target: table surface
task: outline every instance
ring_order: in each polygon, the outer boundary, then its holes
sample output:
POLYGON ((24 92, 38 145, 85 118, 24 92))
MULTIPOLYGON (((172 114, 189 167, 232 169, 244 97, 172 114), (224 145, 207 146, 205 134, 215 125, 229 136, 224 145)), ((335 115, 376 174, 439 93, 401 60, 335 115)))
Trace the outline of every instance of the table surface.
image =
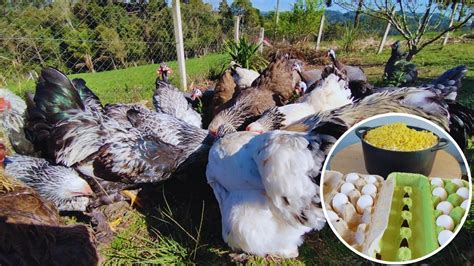
MULTIPOLYGON (((363 155, 362 146, 359 142, 348 146, 334 155, 332 157, 329 163, 329 169, 344 173, 354 172, 364 174, 368 174, 367 169, 366 171, 363 155)), ((437 152, 432 170, 429 176, 434 177, 434 176, 446 178, 460 178, 462 175, 460 164, 451 154, 443 150, 437 152)))

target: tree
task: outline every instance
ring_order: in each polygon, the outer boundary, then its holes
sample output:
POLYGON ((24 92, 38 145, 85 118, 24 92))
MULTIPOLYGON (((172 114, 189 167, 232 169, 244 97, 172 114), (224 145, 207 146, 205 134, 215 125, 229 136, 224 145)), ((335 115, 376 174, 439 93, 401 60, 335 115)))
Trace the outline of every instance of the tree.
MULTIPOLYGON (((442 30, 432 37, 426 37, 425 34, 428 31, 439 31, 440 24, 445 20, 447 11, 439 2, 432 0, 400 0, 394 1, 375 0, 371 1, 364 1, 362 11, 364 14, 384 20, 390 23, 401 35, 407 42, 409 50, 408 51, 407 60, 410 61, 413 57, 427 46, 433 43, 442 37, 447 33, 455 30, 461 27, 469 21, 472 17, 472 12, 465 14, 462 20, 443 30, 442 30)), ((354 11, 357 8, 353 1, 346 0, 339 3, 339 5, 348 10, 354 11)))
POLYGON ((260 26, 262 21, 258 10, 252 6, 250 0, 234 0, 231 6, 231 11, 233 16, 241 16, 243 17, 242 24, 243 27, 249 29, 254 28, 260 26))
POLYGON ((221 0, 219 4, 219 5, 218 9, 220 17, 219 21, 221 26, 224 33, 229 32, 232 30, 233 24, 232 12, 226 0, 221 0))

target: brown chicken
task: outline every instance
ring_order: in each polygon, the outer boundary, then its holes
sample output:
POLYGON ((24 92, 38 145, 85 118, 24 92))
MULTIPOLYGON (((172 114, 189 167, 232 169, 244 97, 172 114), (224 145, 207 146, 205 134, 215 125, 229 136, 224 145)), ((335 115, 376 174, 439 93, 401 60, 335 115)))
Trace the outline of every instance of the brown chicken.
POLYGON ((214 94, 212 104, 213 117, 214 116, 227 106, 224 105, 235 96, 233 94, 237 94, 239 90, 238 90, 230 69, 227 69, 223 74, 217 83, 214 90, 214 94))
POLYGON ((254 81, 251 87, 239 93, 229 102, 229 106, 217 114, 212 121, 208 128, 211 134, 216 135, 219 127, 226 124, 238 130, 244 129, 246 125, 252 122, 268 109, 275 106, 281 106, 289 102, 295 93, 295 85, 299 83, 301 79, 293 66, 296 61, 285 56, 279 56, 274 59, 258 78, 254 81))

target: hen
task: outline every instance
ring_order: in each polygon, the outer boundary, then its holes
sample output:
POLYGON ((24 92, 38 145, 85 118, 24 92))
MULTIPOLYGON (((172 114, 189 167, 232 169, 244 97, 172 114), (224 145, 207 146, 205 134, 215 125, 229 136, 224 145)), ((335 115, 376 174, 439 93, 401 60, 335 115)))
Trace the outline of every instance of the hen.
POLYGON ((77 225, 65 226, 61 224, 58 212, 52 204, 42 199, 35 191, 12 180, 0 169, 0 264, 7 265, 97 265, 99 259, 96 251, 94 238, 90 230, 85 225, 77 225))
POLYGON ((89 203, 89 198, 93 193, 90 187, 86 181, 80 177, 76 171, 68 167, 57 165, 53 165, 41 158, 18 155, 14 155, 6 158, 4 162, 5 169, 5 173, 15 178, 36 190, 43 198, 54 203, 58 210, 63 211, 85 211, 89 203))
POLYGON ((188 102, 183 93, 173 86, 158 79, 156 81, 156 87, 153 98, 153 103, 157 112, 164 113, 175 117, 182 120, 187 123, 194 126, 201 128, 202 127, 202 123, 200 114, 196 112, 188 102))
POLYGON ((243 89, 251 87, 254 80, 255 80, 261 75, 256 71, 244 68, 232 61, 230 69, 234 80, 239 89, 243 89))
POLYGON ((12 146, 17 153, 27 155, 34 155, 34 149, 32 143, 26 138, 24 130, 24 119, 26 108, 26 104, 24 100, 7 89, 0 88, 0 128, 8 138, 12 146))
POLYGON ((284 257, 298 257, 298 246, 303 242, 302 235, 314 229, 319 230, 324 226, 325 221, 320 202, 317 178, 323 161, 326 155, 327 147, 335 141, 333 137, 308 134, 297 134, 281 131, 273 131, 258 135, 252 132, 239 132, 227 135, 216 142, 209 154, 209 162, 206 173, 209 185, 212 187, 220 208, 222 219, 222 235, 224 240, 231 248, 260 256, 273 255, 284 257))
POLYGON ((42 71, 38 84, 34 100, 36 106, 28 106, 28 117, 27 128, 31 133, 33 144, 48 158, 59 164, 74 168, 90 178, 89 183, 99 197, 99 201, 107 202, 124 199, 118 192, 124 189, 134 188, 141 184, 157 182, 168 178, 177 166, 183 152, 182 149, 169 144, 149 134, 140 131, 130 126, 130 122, 125 120, 121 123, 111 117, 92 111, 84 106, 77 91, 67 77, 55 69, 47 68, 42 71))
POLYGON ((219 127, 224 124, 228 124, 237 129, 243 129, 248 123, 252 122, 268 109, 275 106, 281 106, 287 103, 295 93, 294 89, 296 84, 300 82, 300 77, 293 68, 294 60, 291 60, 286 57, 276 57, 263 72, 253 83, 251 88, 244 90, 232 99, 231 106, 218 113, 211 122, 208 128, 211 134, 216 135, 219 127))
POLYGON ((352 103, 351 98, 351 93, 347 86, 347 82, 339 78, 338 76, 331 74, 325 79, 313 90, 308 94, 303 97, 301 97, 299 102, 279 107, 272 108, 264 112, 261 118, 249 125, 246 130, 260 133, 271 130, 279 129, 295 122, 307 116, 320 112, 330 110, 352 103))

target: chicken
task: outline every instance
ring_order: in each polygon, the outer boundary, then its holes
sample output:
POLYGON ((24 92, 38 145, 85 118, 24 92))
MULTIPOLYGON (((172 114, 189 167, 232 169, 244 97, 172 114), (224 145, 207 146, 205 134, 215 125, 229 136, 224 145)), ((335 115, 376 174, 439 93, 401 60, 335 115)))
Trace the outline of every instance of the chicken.
POLYGON ((279 107, 275 107, 265 111, 261 118, 247 126, 246 130, 260 133, 271 130, 279 129, 295 122, 305 117, 319 112, 331 110, 342 106, 348 104, 352 103, 351 98, 351 93, 347 86, 347 82, 339 78, 338 76, 331 74, 325 79, 310 93, 300 98, 301 100, 297 103, 287 105, 279 107))
POLYGON ((300 76, 302 81, 305 83, 305 87, 307 88, 311 87, 315 84, 320 80, 322 79, 322 71, 319 69, 303 70, 301 65, 299 64, 294 64, 294 68, 300 76))
POLYGON ((203 92, 200 88, 194 88, 191 94, 190 98, 187 98, 188 102, 190 102, 192 106, 195 110, 199 110, 202 115, 202 127, 206 129, 214 116, 213 111, 214 105, 213 101, 215 93, 215 89, 207 89, 203 92))
POLYGON ((96 194, 97 198, 93 204, 107 203, 125 199, 119 192, 125 189, 133 189, 141 184, 157 182, 168 178, 173 170, 177 166, 182 150, 129 126, 130 122, 116 120, 101 113, 93 112, 83 104, 77 91, 67 77, 55 69, 47 68, 42 71, 37 87, 34 106, 28 106, 28 114, 27 128, 36 147, 46 157, 58 164, 72 167, 84 175, 96 194))
POLYGON ((212 116, 214 117, 218 113, 225 108, 229 106, 228 102, 237 94, 241 92, 237 87, 237 85, 234 80, 232 74, 231 70, 226 70, 218 81, 216 85, 214 90, 214 94, 212 104, 212 116))
POLYGON ((261 75, 256 71, 252 70, 241 67, 241 66, 233 61, 232 60, 230 69, 232 73, 232 76, 234 80, 239 89, 243 89, 251 87, 254 80, 255 80, 261 75))
POLYGON ((391 56, 388 60, 385 67, 384 72, 384 79, 388 84, 397 85, 402 85, 404 86, 413 84, 417 81, 418 73, 415 65, 412 63, 405 60, 407 53, 404 53, 401 49, 399 40, 397 40, 392 46, 391 56))
POLYGON ((20 154, 30 155, 34 155, 34 148, 31 142, 26 138, 24 130, 24 119, 26 108, 26 104, 24 100, 7 89, 0 88, 0 128, 9 139, 9 141, 16 152, 20 154))
POLYGON ((169 83, 169 75, 172 74, 172 69, 169 67, 168 67, 166 63, 162 62, 156 72, 157 76, 162 78, 162 81, 166 83, 169 83))
POLYGON ((227 123, 236 129, 244 129, 247 124, 252 122, 268 109, 275 106, 281 106, 287 103, 295 93, 295 85, 300 82, 300 77, 293 69, 294 60, 291 60, 286 57, 276 57, 270 64, 254 82, 251 88, 244 90, 235 97, 231 102, 231 106, 218 113, 211 122, 208 128, 211 134, 217 135, 217 131, 220 126, 227 123))
POLYGON ((86 86, 86 81, 82 79, 78 78, 72 80, 72 83, 76 89, 79 93, 79 95, 85 107, 89 109, 90 111, 95 112, 100 112, 103 110, 103 106, 99 98, 95 95, 93 91, 86 86))
POLYGON ((57 165, 53 165, 44 159, 19 155, 14 155, 6 158, 4 163, 5 167, 5 173, 15 178, 36 190, 43 198, 53 202, 60 211, 85 211, 89 203, 89 198, 93 193, 90 187, 86 181, 80 177, 76 171, 68 167, 57 165))
POLYGON ((36 264, 43 265, 97 265, 99 260, 92 233, 86 226, 82 224, 66 226, 61 224, 59 215, 54 205, 43 199, 32 189, 10 178, 0 167, 0 265, 32 265, 36 264))
POLYGON ((239 132, 227 135, 217 141, 211 149, 206 173, 208 182, 212 188, 219 204, 222 220, 222 235, 225 242, 233 249, 260 256, 270 255, 285 257, 298 257, 298 246, 302 244, 302 236, 313 229, 319 230, 324 226, 325 221, 320 202, 317 178, 329 146, 336 140, 329 136, 318 136, 311 134, 300 134, 281 131, 272 131, 259 135, 252 132, 239 132))
POLYGON ((185 97, 183 93, 173 86, 158 79, 156 81, 156 88, 153 97, 153 103, 157 112, 168 114, 182 120, 191 125, 201 128, 202 126, 202 119, 199 113, 196 112, 188 102, 185 97))
POLYGON ((367 78, 363 70, 359 67, 351 66, 342 64, 336 57, 336 53, 333 49, 329 49, 328 54, 327 54, 331 61, 334 67, 335 67, 344 72, 347 77, 349 82, 356 81, 367 81, 367 78))
POLYGON ((284 130, 299 131, 305 132, 314 129, 319 133, 334 135, 341 134, 358 122, 375 115, 387 113, 406 113, 416 115, 432 121, 447 130, 449 130, 449 118, 448 106, 435 92, 418 88, 403 88, 393 91, 387 91, 374 94, 353 103, 332 110, 309 116, 295 123, 283 128, 284 130))

